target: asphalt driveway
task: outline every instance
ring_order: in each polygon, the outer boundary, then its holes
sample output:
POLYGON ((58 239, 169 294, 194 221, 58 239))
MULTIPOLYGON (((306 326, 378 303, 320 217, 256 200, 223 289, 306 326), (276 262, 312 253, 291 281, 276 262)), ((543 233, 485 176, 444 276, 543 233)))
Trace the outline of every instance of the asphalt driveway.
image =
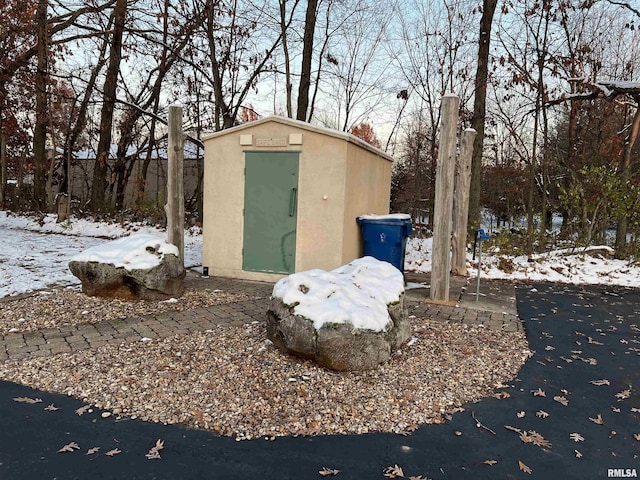
POLYGON ((640 291, 632 289, 566 286, 539 284, 518 287, 518 311, 534 354, 524 366, 518 377, 492 396, 453 415, 448 423, 422 427, 409 436, 378 434, 241 441, 177 427, 103 417, 99 411, 77 415, 75 411, 84 405, 80 400, 45 393, 7 382, 0 382, 0 479, 174 479, 319 479, 322 467, 339 470, 336 479, 383 479, 386 468, 398 464, 405 478, 456 479, 497 479, 526 478, 597 479, 637 474, 640 469, 640 291), (165 441, 158 460, 146 457, 158 438, 165 441), (28 403, 25 399, 42 399, 40 403, 28 403), (59 410, 46 410, 53 403, 59 410), (58 452, 66 445, 68 452, 58 452))

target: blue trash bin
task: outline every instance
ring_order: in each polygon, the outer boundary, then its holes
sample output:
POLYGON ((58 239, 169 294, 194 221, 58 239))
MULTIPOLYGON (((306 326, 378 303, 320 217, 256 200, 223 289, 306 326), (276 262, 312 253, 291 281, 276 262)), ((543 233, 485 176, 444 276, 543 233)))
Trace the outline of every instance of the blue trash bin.
POLYGON ((389 262, 404 273, 404 262, 407 238, 412 234, 412 225, 410 216, 407 214, 390 214, 388 215, 368 215, 357 217, 357 222, 360 226, 363 240, 363 252, 365 256, 371 256, 379 260, 389 262))

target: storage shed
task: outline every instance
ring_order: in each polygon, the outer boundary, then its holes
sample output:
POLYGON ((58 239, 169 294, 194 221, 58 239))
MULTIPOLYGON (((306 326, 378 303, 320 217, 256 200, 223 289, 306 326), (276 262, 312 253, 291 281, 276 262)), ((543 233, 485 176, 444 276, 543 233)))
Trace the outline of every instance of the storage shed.
POLYGON ((287 274, 316 268, 330 270, 362 256, 362 241, 356 217, 368 213, 387 214, 389 210, 392 158, 353 135, 312 125, 288 118, 273 116, 204 136, 205 150, 203 224, 203 266, 213 275, 254 280, 274 281, 287 274))

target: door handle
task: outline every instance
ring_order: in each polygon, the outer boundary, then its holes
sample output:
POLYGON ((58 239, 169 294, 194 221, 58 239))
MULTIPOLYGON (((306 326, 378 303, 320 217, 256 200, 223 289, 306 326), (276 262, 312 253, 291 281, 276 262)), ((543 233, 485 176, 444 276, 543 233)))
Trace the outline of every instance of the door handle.
POLYGON ((291 191, 290 196, 289 212, 289 216, 292 217, 294 216, 296 211, 297 195, 297 188, 293 187, 291 191))

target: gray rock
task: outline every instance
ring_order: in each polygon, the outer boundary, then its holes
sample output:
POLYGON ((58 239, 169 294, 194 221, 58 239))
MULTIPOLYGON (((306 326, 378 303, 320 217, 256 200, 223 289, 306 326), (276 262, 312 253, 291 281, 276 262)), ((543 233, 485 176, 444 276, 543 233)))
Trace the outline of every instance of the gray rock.
POLYGON ((324 324, 320 329, 316 330, 311 320, 293 313, 293 309, 284 304, 279 297, 271 297, 267 314, 267 335, 277 348, 289 353, 314 360, 319 364, 329 369, 343 371, 370 370, 389 360, 392 352, 410 338, 411 329, 407 317, 404 294, 401 294, 399 302, 388 306, 391 321, 386 331, 378 332, 370 330, 356 329, 349 323, 324 324))
POLYGON ((82 291, 89 296, 114 297, 128 299, 161 300, 179 296, 184 292, 184 280, 186 272, 181 261, 177 256, 170 254, 163 254, 159 265, 146 269, 136 269, 128 270, 123 267, 117 267, 113 264, 90 261, 81 261, 73 260, 68 264, 71 271, 82 283, 82 291))

